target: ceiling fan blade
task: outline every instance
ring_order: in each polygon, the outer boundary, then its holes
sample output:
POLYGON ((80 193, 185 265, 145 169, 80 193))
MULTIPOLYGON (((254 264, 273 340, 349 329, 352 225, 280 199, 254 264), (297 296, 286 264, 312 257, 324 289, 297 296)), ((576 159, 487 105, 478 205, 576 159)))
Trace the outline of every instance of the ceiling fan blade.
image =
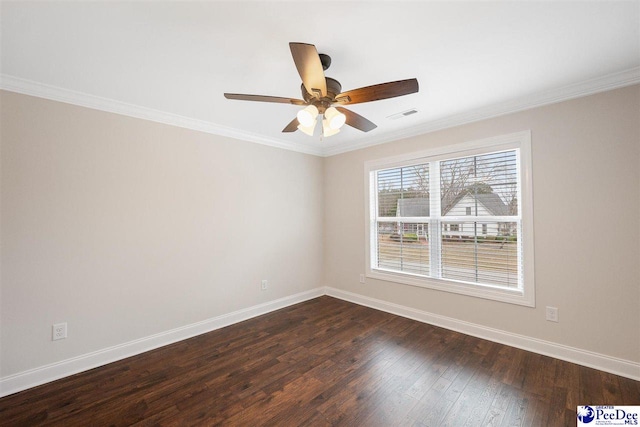
POLYGON ((337 110, 346 116, 346 124, 350 126, 360 130, 364 132, 368 132, 378 127, 372 122, 362 116, 347 109, 342 107, 335 107, 337 110))
POLYGON ((296 131, 299 124, 299 122, 296 117, 281 131, 284 132, 294 132, 296 131))
POLYGON ((262 102, 281 103, 297 105, 306 105, 306 102, 303 100, 290 98, 269 96, 244 94, 224 93, 225 98, 235 100, 256 101, 262 102))
POLYGON ((335 102, 344 105, 360 103, 392 98, 418 92, 419 88, 417 79, 416 78, 404 80, 379 84, 347 91, 336 96, 335 102))
POLYGON ((321 61, 315 46, 310 44, 290 42, 289 44, 293 59, 304 86, 308 93, 313 95, 320 92, 321 96, 326 96, 327 92, 325 77, 321 61))

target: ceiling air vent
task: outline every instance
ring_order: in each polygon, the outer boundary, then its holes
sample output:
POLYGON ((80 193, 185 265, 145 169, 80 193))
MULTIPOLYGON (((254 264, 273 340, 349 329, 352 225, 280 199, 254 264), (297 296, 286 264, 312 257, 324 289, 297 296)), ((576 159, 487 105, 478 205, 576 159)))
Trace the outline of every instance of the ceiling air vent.
POLYGON ((395 120, 401 118, 418 113, 418 110, 414 108, 410 109, 403 112, 397 113, 387 117, 388 119, 395 120))

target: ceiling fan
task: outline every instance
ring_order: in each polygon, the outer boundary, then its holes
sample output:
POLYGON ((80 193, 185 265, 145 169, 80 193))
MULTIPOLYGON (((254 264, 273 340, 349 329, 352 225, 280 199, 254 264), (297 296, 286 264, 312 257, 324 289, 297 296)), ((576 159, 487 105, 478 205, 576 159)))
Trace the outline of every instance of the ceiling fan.
POLYGON ((308 135, 313 136, 319 115, 323 115, 323 136, 327 137, 338 133, 342 125, 346 124, 364 132, 368 132, 376 128, 375 124, 362 116, 341 106, 391 98, 418 92, 418 83, 416 78, 373 85, 343 92, 341 85, 336 79, 325 77, 324 72, 331 65, 331 58, 327 55, 318 53, 315 46, 311 44, 290 42, 289 44, 295 65, 302 80, 301 90, 303 99, 259 95, 228 93, 223 94, 227 99, 292 104, 306 107, 298 112, 296 117, 281 132, 294 132, 299 129, 308 135))

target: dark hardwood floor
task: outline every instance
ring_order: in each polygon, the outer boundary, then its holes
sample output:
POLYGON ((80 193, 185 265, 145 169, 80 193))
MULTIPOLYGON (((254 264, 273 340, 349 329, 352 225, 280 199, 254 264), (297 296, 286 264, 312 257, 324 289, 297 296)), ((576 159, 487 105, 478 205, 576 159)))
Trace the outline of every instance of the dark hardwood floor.
POLYGON ((282 310, 0 399, 0 425, 29 425, 93 426, 112 425, 228 425, 329 426, 492 426, 505 425, 576 426, 576 405, 587 404, 640 405, 640 382, 410 320, 329 297, 321 297, 282 310))

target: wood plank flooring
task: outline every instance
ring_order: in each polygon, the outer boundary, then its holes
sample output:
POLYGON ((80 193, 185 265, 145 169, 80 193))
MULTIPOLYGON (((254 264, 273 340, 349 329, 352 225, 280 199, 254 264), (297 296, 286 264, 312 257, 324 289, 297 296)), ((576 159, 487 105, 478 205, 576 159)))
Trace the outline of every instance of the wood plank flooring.
POLYGON ((585 404, 640 405, 640 382, 439 328, 325 296, 190 339, 0 399, 0 425, 17 426, 51 425, 70 426, 234 425, 323 426, 576 426, 576 405, 585 404))

